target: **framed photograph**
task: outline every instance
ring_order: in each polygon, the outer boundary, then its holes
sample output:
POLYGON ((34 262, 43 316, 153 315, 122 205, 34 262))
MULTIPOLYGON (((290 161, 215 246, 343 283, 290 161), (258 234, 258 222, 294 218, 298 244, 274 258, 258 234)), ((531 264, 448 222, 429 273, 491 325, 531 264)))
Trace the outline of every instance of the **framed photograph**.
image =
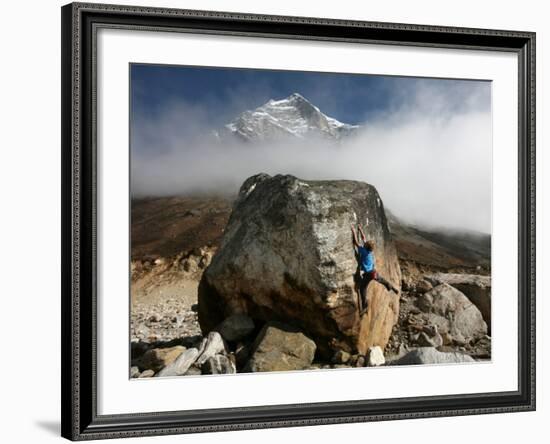
POLYGON ((527 32, 154 8, 74 3, 62 7, 62 436, 78 440, 535 410, 535 33, 527 32))

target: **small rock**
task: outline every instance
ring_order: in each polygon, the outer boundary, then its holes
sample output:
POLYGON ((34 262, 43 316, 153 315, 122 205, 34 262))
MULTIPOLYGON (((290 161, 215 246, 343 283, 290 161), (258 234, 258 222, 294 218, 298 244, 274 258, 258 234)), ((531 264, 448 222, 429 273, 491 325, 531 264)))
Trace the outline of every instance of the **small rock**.
POLYGON ((355 364, 355 367, 364 367, 366 363, 366 360, 364 356, 360 355, 360 357, 359 355, 355 364))
POLYGON ((467 343, 466 339, 460 334, 459 333, 455 333, 452 337, 453 340, 452 341, 453 344, 460 347, 464 347, 467 343))
POLYGON ((453 339, 451 335, 447 332, 443 332, 441 335, 442 337, 443 345, 450 345, 453 343, 453 339))
POLYGON ((201 215, 201 213, 200 209, 190 209, 184 213, 184 217, 197 217, 201 215))
POLYGON ((385 360, 384 355, 382 349, 378 346, 374 346, 376 347, 371 347, 368 349, 367 356, 367 360, 366 365, 370 367, 375 366, 380 366, 385 364, 385 360))
POLYGON ((202 374, 201 369, 194 365, 192 366, 191 366, 185 374, 185 376, 195 376, 200 375, 202 374))
POLYGON ((156 373, 152 370, 149 369, 144 371, 139 375, 138 379, 139 378, 144 378, 153 377, 155 374, 156 373))
POLYGON ((215 331, 211 331, 208 335, 204 344, 204 349, 198 358, 196 362, 197 366, 201 366, 206 360, 215 355, 223 353, 227 350, 223 339, 219 332, 215 331))
POLYGON ((205 252, 202 256, 198 264, 199 268, 204 269, 210 264, 212 258, 212 254, 205 252))
POLYGON ((160 322, 162 318, 160 315, 155 313, 156 314, 151 315, 148 319, 149 322, 160 322))
POLYGON ((132 366, 130 370, 130 378, 136 378, 140 376, 140 372, 138 367, 136 366, 132 366))
POLYGON ((196 348, 191 348, 181 353, 179 357, 174 361, 165 367, 156 375, 157 377, 176 376, 180 376, 185 374, 193 363, 195 362, 197 358, 199 353, 196 348))
POLYGON ((150 369, 156 372, 167 366, 178 358, 186 349, 182 346, 173 346, 175 347, 161 348, 157 348, 151 349, 144 353, 144 354, 139 361, 139 367, 144 370, 150 369))
POLYGON ((435 336, 438 332, 437 326, 433 325, 426 325, 422 327, 423 332, 429 336, 430 337, 431 337, 435 336))
POLYGON ((191 256, 186 259, 184 259, 182 263, 184 271, 191 273, 198 271, 199 267, 199 265, 196 257, 195 256, 191 256))
POLYGON ((417 340, 418 345, 422 347, 439 347, 443 344, 443 340, 442 336, 438 333, 432 338, 429 337, 425 332, 421 332, 417 340))
POLYGON ((332 362, 336 364, 347 364, 351 357, 350 353, 347 352, 343 350, 338 350, 334 355, 332 359, 332 362))
POLYGON ((421 294, 425 293, 429 291, 433 288, 433 285, 427 280, 423 279, 416 283, 416 292, 421 294))
POLYGON ((151 333, 149 328, 148 327, 144 325, 140 325, 137 330, 137 334, 143 338, 150 336, 151 333))
POLYGON ((202 374, 232 374, 236 373, 236 369, 232 361, 227 357, 223 355, 218 354, 209 358, 202 364, 201 368, 202 374))

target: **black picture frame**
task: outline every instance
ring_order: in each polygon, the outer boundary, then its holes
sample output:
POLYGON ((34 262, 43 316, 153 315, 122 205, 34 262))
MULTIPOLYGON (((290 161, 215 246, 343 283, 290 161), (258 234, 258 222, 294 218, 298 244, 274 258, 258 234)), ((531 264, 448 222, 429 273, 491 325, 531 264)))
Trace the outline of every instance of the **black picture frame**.
POLYGON ((73 3, 62 7, 62 79, 62 317, 62 436, 72 440, 112 438, 245 429, 295 426, 524 411, 535 410, 535 32, 526 32, 296 17, 274 16, 96 4, 73 3), (95 137, 95 48, 96 30, 100 27, 109 27, 218 34, 401 45, 513 52, 517 55, 519 68, 519 129, 518 148, 519 170, 519 223, 518 240, 519 248, 518 391, 503 392, 318 403, 111 415, 97 415, 96 346, 96 177, 97 173, 95 137))

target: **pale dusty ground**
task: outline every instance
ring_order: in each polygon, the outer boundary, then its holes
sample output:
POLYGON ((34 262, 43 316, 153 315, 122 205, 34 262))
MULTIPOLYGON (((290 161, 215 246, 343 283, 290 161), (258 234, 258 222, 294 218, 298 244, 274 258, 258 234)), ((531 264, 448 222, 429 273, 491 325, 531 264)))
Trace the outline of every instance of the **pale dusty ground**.
POLYGON ((131 297, 131 341, 143 340, 148 341, 166 341, 185 336, 200 335, 196 311, 197 293, 200 273, 190 273, 162 265, 154 265, 149 271, 133 273, 131 297))

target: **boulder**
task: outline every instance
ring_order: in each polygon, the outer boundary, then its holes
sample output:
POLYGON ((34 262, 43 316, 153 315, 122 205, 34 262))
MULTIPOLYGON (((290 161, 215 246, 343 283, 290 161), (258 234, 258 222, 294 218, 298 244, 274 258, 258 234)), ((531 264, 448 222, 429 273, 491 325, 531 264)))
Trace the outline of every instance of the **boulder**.
POLYGON ((152 377, 156 374, 155 373, 154 371, 149 369, 142 372, 138 377, 139 378, 145 378, 152 377))
POLYGON ((435 287, 421 296, 417 300, 417 306, 424 312, 423 317, 429 325, 435 326, 440 334, 447 333, 452 337, 455 342, 465 343, 483 336, 487 334, 487 326, 480 312, 477 308, 465 295, 455 288, 445 283, 435 287))
POLYGON ((182 346, 176 346, 172 347, 151 349, 144 353, 142 357, 137 361, 140 370, 145 370, 149 369, 157 372, 177 359, 186 349, 182 346))
POLYGON ((140 372, 138 367, 136 366, 132 366, 130 370, 130 378, 137 378, 140 376, 140 372))
POLYGON ((348 363, 351 357, 351 355, 347 352, 342 350, 338 350, 333 357, 332 362, 336 364, 344 364, 348 363))
POLYGON ((221 335, 216 331, 211 331, 208 335, 203 341, 199 349, 199 356, 196 361, 196 365, 200 367, 207 360, 217 354, 220 354, 226 352, 226 347, 223 339, 221 335))
POLYGON ((202 374, 232 374, 236 373, 236 368, 232 361, 227 357, 223 355, 219 354, 209 358, 202 364, 201 368, 202 374))
POLYGON ((194 365, 193 364, 185 374, 185 376, 198 376, 202 374, 201 369, 197 367, 194 365))
POLYGON ((276 322, 270 322, 265 325, 254 342, 251 356, 244 369, 245 372, 283 371, 292 370, 300 370, 310 368, 315 354, 316 347, 315 343, 296 328, 276 322))
POLYGON ((443 338, 438 332, 432 337, 428 336, 425 332, 421 332, 417 340, 418 345, 422 347, 437 347, 435 348, 442 346, 444 342, 443 338))
POLYGON ((435 285, 446 283, 456 288, 467 296, 474 305, 478 308, 487 324, 490 332, 491 320, 491 280, 490 276, 486 276, 469 274, 447 273, 438 273, 426 276, 427 280, 435 285))
POLYGON ((241 188, 219 248, 204 272, 199 287, 199 322, 203 333, 210 332, 226 318, 234 314, 245 314, 256 320, 265 322, 276 320, 299 328, 316 342, 322 356, 329 360, 337 350, 363 354, 373 345, 385 347, 399 314, 399 295, 389 292, 377 282, 372 282, 368 289, 369 310, 363 317, 359 316, 357 291, 354 278, 357 268, 349 224, 362 224, 368 238, 374 241, 377 270, 396 287, 400 287, 401 273, 395 247, 390 234, 382 201, 375 188, 363 182, 347 181, 306 181, 290 176, 259 174, 246 180, 241 188))
POLYGON ((376 347, 370 347, 367 354, 366 361, 366 365, 370 367, 376 366, 380 366, 385 364, 385 358, 382 349, 378 346, 374 346, 376 347))
POLYGON ((431 290, 433 287, 432 283, 427 280, 423 279, 418 282, 417 283, 415 287, 417 293, 423 294, 424 293, 431 290))
POLYGON ((174 361, 165 367, 157 373, 156 377, 179 376, 184 375, 188 371, 191 366, 196 360, 198 356, 199 351, 195 348, 190 348, 185 351, 174 361))
POLYGON ((255 327, 252 319, 244 314, 235 314, 225 319, 216 329, 226 341, 234 342, 243 339, 253 332, 255 327))
POLYGON ((409 352, 402 357, 390 363, 396 365, 405 365, 428 364, 443 364, 469 362, 475 362, 475 360, 468 355, 456 352, 440 352, 432 347, 420 347, 409 352))

